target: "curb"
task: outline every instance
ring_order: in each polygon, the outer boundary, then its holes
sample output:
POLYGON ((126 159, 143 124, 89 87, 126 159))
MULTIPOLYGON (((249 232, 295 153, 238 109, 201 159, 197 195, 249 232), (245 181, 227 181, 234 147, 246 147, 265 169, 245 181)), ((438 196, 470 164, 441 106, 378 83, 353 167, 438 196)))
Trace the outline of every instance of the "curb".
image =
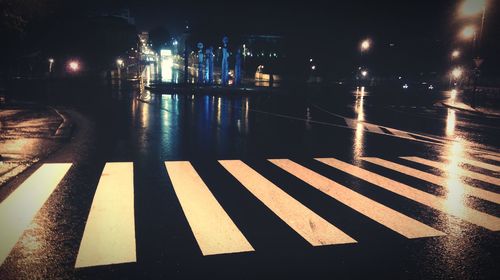
POLYGON ((55 138, 62 139, 60 140, 65 140, 69 139, 72 133, 74 125, 71 119, 67 113, 63 112, 60 111, 54 108, 50 108, 53 110, 63 119, 63 121, 59 126, 53 136, 55 138))
POLYGON ((171 94, 166 91, 174 91, 179 94, 184 94, 188 95, 193 94, 212 95, 216 96, 225 95, 248 95, 252 93, 259 92, 259 94, 267 94, 279 92, 279 88, 264 87, 260 88, 256 87, 239 87, 241 88, 221 87, 216 86, 214 87, 192 86, 183 86, 161 87, 145 85, 144 88, 150 91, 154 94, 171 94))
POLYGON ((497 117, 497 118, 500 117, 500 114, 494 114, 482 112, 477 110, 473 110, 459 107, 453 106, 444 102, 441 102, 441 104, 445 107, 462 111, 464 111, 480 115, 484 116, 497 117))

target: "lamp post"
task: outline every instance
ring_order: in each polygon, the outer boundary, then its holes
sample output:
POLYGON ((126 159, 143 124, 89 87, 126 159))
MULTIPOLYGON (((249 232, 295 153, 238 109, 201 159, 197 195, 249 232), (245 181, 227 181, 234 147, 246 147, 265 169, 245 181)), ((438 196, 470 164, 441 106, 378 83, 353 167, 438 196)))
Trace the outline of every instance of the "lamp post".
POLYGON ((359 46, 360 52, 360 65, 358 68, 359 71, 357 75, 358 78, 359 76, 359 79, 365 79, 368 73, 365 69, 366 69, 366 63, 363 58, 363 54, 369 51, 371 47, 372 43, 371 39, 366 39, 362 40, 359 46), (358 76, 360 73, 362 75, 358 76))
POLYGON ((53 73, 52 72, 52 69, 54 61, 54 60, 53 58, 49 58, 48 60, 49 64, 49 74, 53 73))
POLYGON ((124 63, 122 59, 121 60, 120 58, 116 60, 117 68, 118 78, 121 79, 121 67, 122 67, 124 63))
POLYGON ((474 17, 480 14, 479 35, 475 27, 471 26, 468 26, 464 28, 461 35, 465 39, 473 38, 473 57, 474 67, 472 80, 473 84, 473 102, 472 107, 475 107, 476 99, 476 94, 477 82, 480 76, 480 66, 484 60, 480 54, 481 50, 481 46, 485 21, 486 14, 487 0, 465 0, 462 5, 458 14, 462 17, 474 17))

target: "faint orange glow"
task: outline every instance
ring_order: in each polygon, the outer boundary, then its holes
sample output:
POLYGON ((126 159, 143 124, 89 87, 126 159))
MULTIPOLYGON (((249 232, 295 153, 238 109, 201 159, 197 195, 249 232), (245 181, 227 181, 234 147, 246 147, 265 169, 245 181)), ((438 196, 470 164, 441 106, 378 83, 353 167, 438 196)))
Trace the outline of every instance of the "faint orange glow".
POLYGON ((450 97, 453 104, 455 103, 456 95, 457 95, 457 91, 456 89, 452 89, 451 92, 450 97))
POLYGON ((452 70, 451 74, 453 78, 458 79, 462 76, 463 72, 462 68, 458 67, 457 67, 452 70))
POLYGON ((466 39, 470 39, 474 37, 476 32, 476 28, 474 26, 470 25, 464 28, 461 33, 462 38, 466 39))

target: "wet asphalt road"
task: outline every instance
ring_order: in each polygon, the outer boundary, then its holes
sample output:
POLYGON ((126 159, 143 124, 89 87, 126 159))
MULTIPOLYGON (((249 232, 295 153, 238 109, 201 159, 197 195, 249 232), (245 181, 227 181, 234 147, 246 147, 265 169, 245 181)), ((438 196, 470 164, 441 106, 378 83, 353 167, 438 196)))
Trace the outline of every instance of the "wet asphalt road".
MULTIPOLYGON (((379 278, 402 279, 495 279, 499 276, 500 238, 499 234, 378 187, 366 181, 318 162, 314 158, 333 157, 445 199, 459 210, 466 206, 500 218, 500 207, 496 203, 470 196, 452 197, 446 188, 463 188, 462 183, 444 187, 364 161, 359 157, 377 157, 447 178, 440 170, 403 160, 400 156, 416 156, 443 162, 442 156, 458 159, 476 159, 480 153, 498 153, 499 125, 496 119, 434 106, 445 94, 437 93, 424 95, 365 91, 339 88, 325 89, 303 88, 271 94, 257 92, 247 95, 222 96, 173 94, 157 95, 126 84, 105 85, 82 83, 71 86, 54 86, 37 101, 66 108, 76 123, 73 140, 45 161, 74 163, 71 168, 23 234, 0 268, 0 279, 146 279, 207 278, 352 279, 379 278), (74 268, 79 248, 101 173, 106 162, 133 162, 136 252, 137 262, 81 268, 74 268), (254 248, 254 252, 203 256, 167 174, 164 161, 190 161, 190 162, 221 205, 254 248), (300 202, 357 241, 352 244, 312 246, 247 190, 216 161, 223 159, 241 160, 300 202), (273 158, 290 159, 357 192, 446 234, 438 237, 408 239, 319 191, 267 161, 273 158), (360 125, 348 126, 349 118, 384 127, 379 130, 360 125), (397 137, 390 129, 418 134, 422 137, 397 137)), ((39 163, 27 173, 0 189, 0 201, 6 201, 11 193, 43 163, 39 163)), ((498 185, 467 178, 467 183, 498 194, 498 185)), ((498 179, 500 173, 468 164, 464 168, 498 179)), ((480 160, 498 166, 498 161, 480 160)))

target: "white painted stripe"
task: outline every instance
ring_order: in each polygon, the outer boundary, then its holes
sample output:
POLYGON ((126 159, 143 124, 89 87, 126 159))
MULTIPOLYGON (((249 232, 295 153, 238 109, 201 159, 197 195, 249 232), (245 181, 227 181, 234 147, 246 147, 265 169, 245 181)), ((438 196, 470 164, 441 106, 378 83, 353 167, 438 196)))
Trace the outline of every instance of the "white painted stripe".
POLYGON ((317 158, 317 160, 351 175, 355 176, 372 184, 389 191, 435 209, 462 219, 474 224, 488 229, 494 231, 500 231, 500 219, 496 217, 462 205, 450 205, 451 203, 445 199, 422 191, 377 174, 338 160, 334 158, 317 158))
POLYGON ((191 228, 201 250, 203 255, 210 255, 254 251, 254 249, 215 198, 206 185, 199 176, 191 164, 186 161, 178 162, 165 162, 166 167, 174 189, 191 228))
POLYGON ((500 195, 489 191, 478 188, 473 187, 462 182, 451 182, 446 178, 441 177, 412 168, 399 164, 389 161, 378 158, 372 158, 366 157, 361 159, 362 160, 399 172, 419 179, 434 184, 438 185, 443 187, 449 192, 451 188, 458 188, 466 194, 472 196, 495 203, 500 204, 500 195))
MULTIPOLYGON (((489 170, 497 172, 500 172, 500 166, 498 166, 470 159, 469 159, 464 158, 460 159, 460 162, 474 166, 489 170)), ((450 158, 445 156, 442 158, 450 159, 450 158)))
POLYGON ((287 159, 271 159, 269 161, 329 196, 335 199, 358 212, 396 232, 408 238, 416 238, 438 236, 445 235, 445 234, 405 215, 383 205, 366 197, 315 172, 287 159))
POLYGON ((406 132, 391 128, 387 127, 383 127, 386 129, 391 133, 394 135, 405 138, 409 138, 413 139, 413 138, 410 134, 406 133, 406 132))
POLYGON ((229 172, 247 189, 287 224, 311 244, 315 246, 351 243, 356 243, 356 241, 346 234, 322 218, 289 195, 277 186, 262 176, 240 160, 222 160, 218 162, 229 172))
POLYGON ((106 163, 97 187, 83 235, 75 266, 76 268, 125 263, 136 262, 135 218, 134 217, 134 192, 133 163, 129 162, 106 163))
POLYGON ((486 154, 482 154, 477 156, 484 159, 487 159, 495 161, 500 162, 500 157, 493 155, 486 154))
POLYGON ((358 122, 355 120, 354 119, 344 118, 345 121, 348 127, 352 129, 357 129, 358 125, 358 122))
POLYGON ((382 130, 379 126, 371 124, 365 123, 363 123, 368 131, 375 133, 384 134, 388 134, 382 130))
POLYGON ((475 172, 447 164, 426 159, 418 157, 400 157, 406 160, 415 162, 424 165, 443 170, 443 171, 448 172, 455 172, 459 176, 464 176, 478 180, 495 185, 500 186, 500 179, 490 176, 475 172))
POLYGON ((3 263, 25 230, 50 196, 72 165, 69 163, 49 163, 44 164, 27 179, 12 193, 4 200, 0 204, 0 265, 3 263))

